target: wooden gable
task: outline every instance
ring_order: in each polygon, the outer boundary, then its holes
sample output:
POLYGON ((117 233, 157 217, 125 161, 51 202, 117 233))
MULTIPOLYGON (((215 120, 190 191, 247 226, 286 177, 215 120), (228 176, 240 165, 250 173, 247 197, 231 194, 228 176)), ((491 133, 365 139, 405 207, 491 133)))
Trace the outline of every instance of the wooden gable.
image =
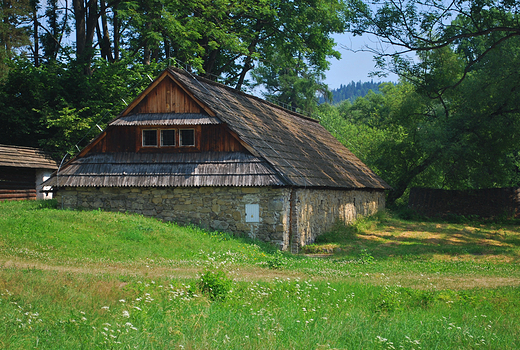
POLYGON ((119 117, 110 122, 108 128, 80 153, 78 157, 82 157, 89 153, 139 152, 152 153, 215 152, 248 152, 241 141, 228 128, 219 121, 205 125, 196 121, 192 124, 188 122, 181 125, 168 124, 167 119, 176 115, 181 116, 208 115, 208 119, 214 117, 215 113, 198 99, 172 76, 169 72, 165 71, 124 110, 119 117), (195 129, 196 147, 171 147, 167 148, 155 147, 143 148, 141 136, 143 129, 162 129, 184 128, 195 129), (156 114, 160 120, 156 123, 118 123, 116 120, 135 116, 137 120, 142 116, 151 116, 156 114))
POLYGON ((143 100, 132 110, 132 114, 143 113, 201 113, 202 109, 197 102, 180 88, 170 79, 163 79, 151 92, 147 94, 143 100))
POLYGON ((193 94, 185 89, 182 85, 178 83, 168 71, 165 71, 122 112, 121 117, 132 114, 147 113, 191 113, 196 114, 204 112, 211 116, 215 116, 215 114, 211 109, 195 98, 193 94))

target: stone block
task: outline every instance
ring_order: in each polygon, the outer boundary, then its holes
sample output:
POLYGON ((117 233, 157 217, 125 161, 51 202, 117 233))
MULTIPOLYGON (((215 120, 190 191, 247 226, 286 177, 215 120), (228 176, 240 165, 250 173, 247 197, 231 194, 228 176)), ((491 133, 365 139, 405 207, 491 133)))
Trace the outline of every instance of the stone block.
POLYGON ((284 203, 282 199, 275 199, 270 201, 269 200, 268 209, 271 211, 282 211, 283 209, 283 205, 284 203))
POLYGON ((243 216, 241 212, 237 211, 233 211, 231 214, 232 217, 234 221, 239 222, 241 222, 243 218, 243 216))
POLYGON ((275 219, 274 221, 273 217, 269 216, 268 217, 264 217, 263 219, 263 223, 266 224, 271 225, 275 224, 275 219))
POLYGON ((210 225, 211 228, 215 230, 219 230, 224 231, 228 229, 229 225, 227 222, 218 220, 213 220, 210 225))

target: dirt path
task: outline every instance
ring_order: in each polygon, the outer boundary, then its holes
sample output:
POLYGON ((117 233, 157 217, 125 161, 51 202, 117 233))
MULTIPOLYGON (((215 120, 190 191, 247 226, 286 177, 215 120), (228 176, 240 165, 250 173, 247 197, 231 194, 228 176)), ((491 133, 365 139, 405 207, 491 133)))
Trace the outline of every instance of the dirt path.
MULTIPOLYGON (((134 266, 130 267, 116 264, 111 265, 87 264, 80 266, 74 266, 44 263, 37 261, 33 261, 16 258, 0 258, 0 269, 30 269, 46 271, 54 271, 66 273, 87 274, 106 274, 151 277, 162 277, 186 279, 190 279, 197 278, 203 271, 202 267, 185 266, 181 267, 168 267, 153 265, 134 266)), ((297 278, 295 277, 305 278, 305 274, 290 271, 276 270, 269 270, 264 268, 246 267, 239 267, 235 266, 228 271, 235 279, 247 281, 262 280, 270 280, 276 277, 281 278, 297 278)))
MULTIPOLYGON (((437 274, 393 274, 373 273, 360 275, 332 278, 336 281, 343 281, 347 283, 363 283, 377 285, 402 286, 417 289, 451 289, 455 290, 477 288, 493 288, 507 286, 520 286, 520 278, 512 277, 480 276, 445 276, 437 274)), ((95 275, 107 274, 119 276, 130 276, 146 278, 155 278, 159 277, 181 279, 195 279, 203 272, 203 268, 193 266, 171 267, 148 265, 132 266, 116 265, 86 264, 79 266, 62 265, 14 258, 0 257, 0 270, 5 269, 52 271, 62 273, 84 274, 95 275)), ((318 280, 322 278, 293 271, 281 270, 271 270, 259 267, 249 267, 233 266, 227 270, 231 277, 239 281, 267 281, 275 279, 297 278, 318 280)))

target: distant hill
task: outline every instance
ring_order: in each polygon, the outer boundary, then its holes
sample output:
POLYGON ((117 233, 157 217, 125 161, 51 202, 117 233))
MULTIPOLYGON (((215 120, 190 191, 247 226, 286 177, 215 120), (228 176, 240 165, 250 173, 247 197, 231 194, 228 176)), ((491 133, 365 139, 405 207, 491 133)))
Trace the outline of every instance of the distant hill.
MULTIPOLYGON (((346 85, 341 84, 338 89, 331 90, 333 95, 333 99, 332 104, 337 104, 344 100, 350 100, 352 103, 356 98, 365 96, 369 92, 367 91, 371 90, 376 93, 380 93, 378 88, 381 82, 372 82, 374 81, 366 82, 362 82, 360 81, 356 82, 353 81, 346 85)), ((321 96, 318 103, 324 103, 325 99, 321 96)))

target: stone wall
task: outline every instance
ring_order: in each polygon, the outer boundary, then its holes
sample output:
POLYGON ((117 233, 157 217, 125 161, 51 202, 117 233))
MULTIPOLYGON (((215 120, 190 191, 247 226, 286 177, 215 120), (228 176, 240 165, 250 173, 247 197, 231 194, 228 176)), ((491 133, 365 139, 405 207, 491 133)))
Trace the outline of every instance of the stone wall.
POLYGON ((290 249, 297 253, 302 246, 313 242, 318 235, 328 230, 339 220, 347 224, 352 222, 360 215, 365 216, 373 214, 385 206, 385 195, 383 191, 354 190, 350 191, 338 190, 296 189, 268 187, 218 187, 134 188, 96 188, 88 187, 68 188, 59 188, 56 197, 62 208, 104 209, 102 210, 136 213, 182 224, 195 224, 207 229, 246 234, 250 237, 274 243, 284 250, 290 249), (259 211, 246 217, 246 209, 251 211, 251 205, 259 211))
POLYGON ((123 188, 109 187, 103 188, 79 187, 77 188, 60 188, 57 193, 56 198, 63 208, 104 209, 102 210, 136 213, 182 224, 195 224, 204 228, 246 234, 250 237, 272 242, 279 245, 281 249, 288 249, 289 237, 289 200, 290 190, 283 188, 261 187, 220 187, 132 188, 123 188), (257 222, 246 222, 246 204, 258 204, 259 213, 257 222))
POLYGON ((313 243, 316 237, 330 229, 338 221, 350 224, 360 216, 366 216, 374 214, 379 210, 385 208, 385 195, 384 191, 367 190, 353 190, 349 191, 335 190, 297 189, 293 195, 294 209, 293 231, 295 234, 292 240, 291 248, 293 252, 297 252, 302 246, 313 243))

